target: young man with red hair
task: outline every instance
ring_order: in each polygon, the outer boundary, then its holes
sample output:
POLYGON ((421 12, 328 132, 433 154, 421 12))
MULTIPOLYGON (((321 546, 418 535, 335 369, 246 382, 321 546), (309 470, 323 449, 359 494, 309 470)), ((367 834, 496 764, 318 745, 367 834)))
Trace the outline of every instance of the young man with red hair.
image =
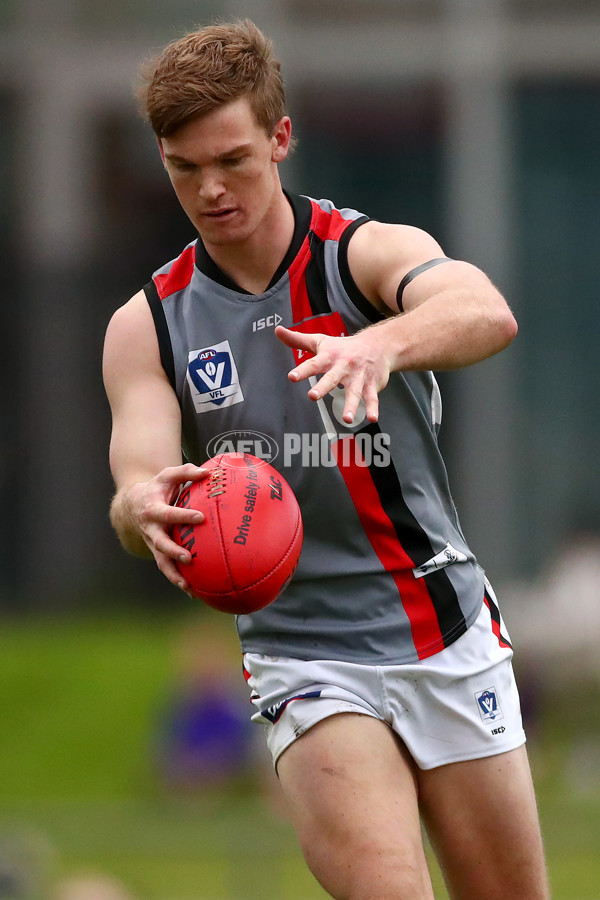
POLYGON ((265 37, 250 21, 207 27, 170 44, 147 70, 141 98, 177 198, 199 235, 179 257, 156 271, 150 283, 114 314, 106 334, 104 374, 113 414, 111 464, 116 486, 110 517, 125 548, 152 557, 172 584, 187 590, 178 566, 190 558, 169 536, 173 524, 201 522, 203 514, 171 505, 182 482, 203 478, 208 448, 223 432, 266 433, 281 452, 273 461, 296 492, 303 514, 306 543, 293 581, 270 607, 237 620, 256 719, 263 727, 308 865, 328 893, 339 900, 431 900, 433 893, 419 825, 424 821, 452 897, 468 900, 546 900, 548 893, 536 807, 511 663, 512 650, 492 590, 460 530, 437 443, 441 412, 433 370, 469 366, 507 347, 517 330, 506 301, 478 268, 446 257, 435 239, 415 227, 379 223, 354 210, 284 192, 277 172, 293 141, 279 66, 265 37))

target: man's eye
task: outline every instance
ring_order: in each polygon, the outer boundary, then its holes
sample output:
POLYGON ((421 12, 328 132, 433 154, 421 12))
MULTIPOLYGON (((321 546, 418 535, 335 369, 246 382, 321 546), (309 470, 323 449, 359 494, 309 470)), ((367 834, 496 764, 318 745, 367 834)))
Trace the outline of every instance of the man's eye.
POLYGON ((223 160, 223 165, 230 167, 234 167, 238 165, 243 161, 243 157, 231 157, 223 160))

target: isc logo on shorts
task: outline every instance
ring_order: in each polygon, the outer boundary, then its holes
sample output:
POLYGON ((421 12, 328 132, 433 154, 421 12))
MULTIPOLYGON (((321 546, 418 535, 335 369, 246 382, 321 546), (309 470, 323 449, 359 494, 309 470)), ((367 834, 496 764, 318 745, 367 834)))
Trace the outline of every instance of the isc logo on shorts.
POLYGON ((242 402, 244 398, 239 381, 237 369, 228 340, 209 347, 189 352, 188 361, 187 381, 196 412, 201 413, 242 402))
POLYGON ((492 687, 475 694, 475 698, 479 709, 480 714, 484 723, 494 722, 500 719, 504 718, 502 710, 498 701, 496 688, 492 687))

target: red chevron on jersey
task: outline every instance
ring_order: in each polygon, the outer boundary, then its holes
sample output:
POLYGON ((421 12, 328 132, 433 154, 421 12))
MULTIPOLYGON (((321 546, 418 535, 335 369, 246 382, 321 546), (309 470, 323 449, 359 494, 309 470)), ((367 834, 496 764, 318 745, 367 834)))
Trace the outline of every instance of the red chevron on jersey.
MULTIPOLYGON (((324 334, 336 337, 344 336, 348 336, 348 331, 340 314, 336 312, 309 317, 303 321, 289 327, 289 330, 298 332, 304 334, 324 334)), ((295 363, 297 364, 310 358, 314 355, 310 351, 293 348, 295 363)))
POLYGON ((191 245, 184 250, 181 254, 173 263, 168 272, 164 273, 155 274, 153 278, 158 294, 161 300, 183 289, 189 284, 193 274, 195 262, 195 245, 191 245))
POLYGON ((292 311, 294 321, 300 321, 312 315, 312 308, 309 300, 305 278, 306 268, 311 259, 309 237, 307 236, 304 241, 298 254, 288 270, 290 286, 290 295, 292 311))
MULTIPOLYGON (((321 243, 327 240, 338 242, 345 229, 354 224, 354 219, 345 218, 335 209, 329 212, 325 210, 315 201, 311 199, 312 212, 309 231, 295 259, 289 269, 290 291, 294 322, 300 322, 315 313, 309 296, 306 281, 307 268, 312 261, 311 246, 311 234, 315 234, 321 243)), ((323 289, 326 293, 326 284, 322 283, 323 289)))
POLYGON ((392 576, 411 627, 412 636, 419 659, 425 658, 442 649, 445 645, 434 606, 426 586, 421 580, 415 578, 413 573, 414 563, 398 539, 394 525, 385 511, 367 465, 361 458, 358 443, 353 452, 344 457, 344 465, 340 465, 341 445, 342 440, 354 440, 354 435, 346 435, 330 445, 366 534, 386 572, 392 576))
POLYGON ((329 240, 338 241, 347 227, 353 224, 354 220, 343 218, 339 211, 335 209, 330 212, 323 210, 316 201, 312 201, 313 209, 313 216, 311 222, 311 230, 322 240, 329 240))

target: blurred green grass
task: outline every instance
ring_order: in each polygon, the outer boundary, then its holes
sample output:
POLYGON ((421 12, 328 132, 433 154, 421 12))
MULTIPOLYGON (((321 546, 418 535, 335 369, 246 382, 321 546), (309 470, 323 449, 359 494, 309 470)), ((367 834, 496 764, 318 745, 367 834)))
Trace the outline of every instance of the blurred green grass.
MULTIPOLYGON (((279 900, 317 900, 326 896, 306 870, 291 828, 277 806, 275 794, 259 778, 184 798, 163 789, 151 764, 150 748, 157 716, 175 676, 174 648, 187 626, 186 617, 107 615, 91 619, 4 620, 0 626, 0 690, 3 735, 0 745, 0 861, 10 855, 38 878, 32 877, 27 900, 54 898, 57 883, 69 876, 92 872, 118 878, 135 900, 253 900, 267 896, 279 900)), ((555 900, 600 900, 600 697, 597 688, 583 685, 576 698, 569 693, 546 701, 530 748, 555 900)), ((226 617, 206 615, 207 641, 221 635, 233 668, 240 665, 233 625, 226 617)), ((447 898, 434 866, 436 898, 447 898)))

